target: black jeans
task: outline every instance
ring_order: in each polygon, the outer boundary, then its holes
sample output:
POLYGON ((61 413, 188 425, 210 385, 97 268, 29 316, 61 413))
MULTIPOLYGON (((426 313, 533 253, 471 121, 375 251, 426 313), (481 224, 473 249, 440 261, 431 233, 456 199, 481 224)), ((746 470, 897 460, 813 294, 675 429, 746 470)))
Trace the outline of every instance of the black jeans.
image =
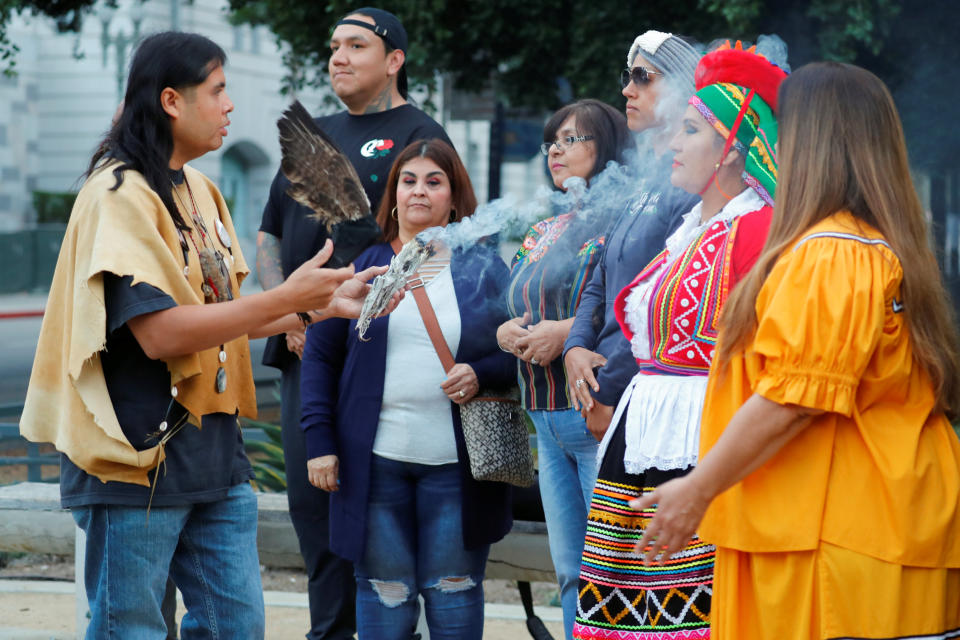
POLYGON ((354 637, 356 629, 355 600, 356 593, 353 564, 329 551, 329 497, 327 493, 310 485, 307 477, 305 441, 300 425, 300 362, 296 361, 287 367, 282 376, 282 433, 287 482, 287 492, 290 515, 299 541, 300 550, 306 566, 311 628, 306 636, 308 640, 343 640, 354 637))

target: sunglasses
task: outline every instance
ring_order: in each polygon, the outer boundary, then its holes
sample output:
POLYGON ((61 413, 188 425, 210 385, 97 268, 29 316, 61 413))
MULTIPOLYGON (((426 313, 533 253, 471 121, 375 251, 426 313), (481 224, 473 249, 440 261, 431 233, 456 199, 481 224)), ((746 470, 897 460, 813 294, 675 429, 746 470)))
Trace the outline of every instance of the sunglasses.
POLYGON ((642 66, 637 66, 630 69, 625 69, 621 71, 620 78, 621 88, 624 89, 632 82, 639 87, 646 85, 651 81, 651 75, 663 75, 663 72, 652 70, 642 66))

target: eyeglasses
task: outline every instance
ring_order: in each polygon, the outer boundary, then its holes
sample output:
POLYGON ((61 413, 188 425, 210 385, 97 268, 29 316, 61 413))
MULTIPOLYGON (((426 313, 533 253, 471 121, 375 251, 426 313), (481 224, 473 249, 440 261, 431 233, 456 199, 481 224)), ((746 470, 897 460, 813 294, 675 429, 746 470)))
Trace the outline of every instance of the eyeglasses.
POLYGON ((620 78, 621 88, 624 89, 632 82, 639 87, 648 84, 651 80, 650 75, 663 75, 662 72, 653 70, 642 66, 638 66, 631 69, 625 69, 621 71, 620 78))
POLYGON ((540 145, 540 150, 543 155, 549 155, 551 147, 555 145, 560 152, 564 152, 565 151, 574 144, 578 142, 593 140, 595 136, 589 135, 583 135, 581 136, 568 136, 558 139, 553 142, 545 142, 540 145))

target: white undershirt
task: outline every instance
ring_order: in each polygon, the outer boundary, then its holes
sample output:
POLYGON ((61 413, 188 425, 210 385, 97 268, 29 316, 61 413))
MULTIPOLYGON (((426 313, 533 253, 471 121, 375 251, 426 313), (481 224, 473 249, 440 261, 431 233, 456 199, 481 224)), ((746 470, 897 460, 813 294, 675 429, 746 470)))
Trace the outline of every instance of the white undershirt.
MULTIPOLYGON (((440 388, 446 374, 424 325, 414 298, 409 292, 392 313, 388 322, 386 360, 383 399, 372 453, 389 459, 431 465, 452 463, 458 460, 454 434, 450 401, 440 388)), ((436 315, 444 338, 452 353, 456 354, 460 339, 461 326, 458 306, 450 269, 448 265, 433 276, 424 288, 436 315)), ((419 270, 426 280, 433 267, 428 260, 419 270)))

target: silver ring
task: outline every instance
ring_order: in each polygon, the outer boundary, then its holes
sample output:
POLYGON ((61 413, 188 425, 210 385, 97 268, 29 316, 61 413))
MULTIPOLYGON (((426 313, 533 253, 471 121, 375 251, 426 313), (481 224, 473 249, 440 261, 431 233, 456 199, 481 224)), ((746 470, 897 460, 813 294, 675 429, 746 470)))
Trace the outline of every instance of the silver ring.
POLYGON ((460 389, 458 393, 459 397, 461 398, 465 397, 465 393, 463 389, 460 389))
POLYGON ((537 359, 533 358, 531 358, 531 364, 536 365, 540 364, 539 363, 537 359))
POLYGON ((576 380, 575 386, 579 389, 585 382, 586 381, 582 378, 580 378, 576 380))

